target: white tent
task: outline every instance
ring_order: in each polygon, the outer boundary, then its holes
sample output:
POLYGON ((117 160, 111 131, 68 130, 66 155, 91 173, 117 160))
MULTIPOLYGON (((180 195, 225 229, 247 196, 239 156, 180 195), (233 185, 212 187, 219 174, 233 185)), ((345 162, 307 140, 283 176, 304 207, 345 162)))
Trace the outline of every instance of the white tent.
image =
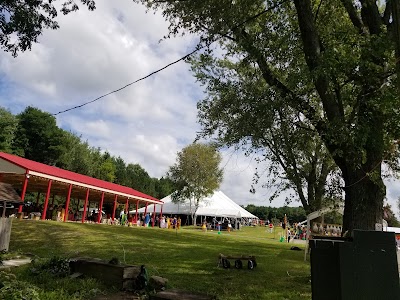
MULTIPOLYGON (((213 195, 206 197, 200 201, 199 207, 196 213, 196 216, 230 217, 233 218, 246 218, 257 219, 259 218, 250 213, 246 210, 237 204, 227 196, 221 191, 215 191, 213 195)), ((166 215, 177 215, 181 214, 186 215, 191 215, 191 209, 189 201, 182 203, 175 204, 172 201, 171 195, 170 195, 160 200, 164 202, 162 209, 162 213, 166 215)), ((161 205, 156 205, 156 212, 157 214, 161 213, 161 205)), ((148 208, 148 213, 153 213, 154 209, 151 204, 148 208)), ((139 213, 143 213, 146 211, 144 207, 138 210, 139 213)), ((135 213, 135 209, 129 213, 135 213)), ((194 210, 194 207, 191 208, 194 210)))

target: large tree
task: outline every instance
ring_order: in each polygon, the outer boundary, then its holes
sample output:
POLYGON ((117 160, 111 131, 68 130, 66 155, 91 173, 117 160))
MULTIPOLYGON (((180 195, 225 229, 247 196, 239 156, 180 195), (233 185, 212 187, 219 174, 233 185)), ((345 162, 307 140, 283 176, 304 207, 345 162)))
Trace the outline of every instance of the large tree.
POLYGON ((9 111, 1 107, 0 108, 0 129, 1 127, 0 136, 0 151, 5 152, 11 153, 13 152, 12 147, 18 122, 16 117, 9 111))
MULTIPOLYGON (((323 142, 341 172, 345 184, 343 188, 345 195, 344 230, 374 229, 376 223, 381 223, 385 193, 381 167, 383 160, 397 160, 398 150, 393 145, 400 135, 399 118, 400 98, 396 89, 396 62, 400 63, 395 50, 398 39, 398 24, 396 14, 392 14, 392 0, 386 3, 370 0, 353 1, 349 0, 316 1, 306 0, 281 1, 271 0, 245 0, 159 1, 141 0, 150 7, 162 9, 164 15, 170 22, 171 35, 184 31, 198 33, 207 45, 218 38, 221 51, 213 52, 211 48, 205 53, 214 57, 222 56, 232 62, 240 61, 255 67, 254 79, 261 78, 269 88, 264 101, 254 101, 252 109, 267 112, 270 107, 274 110, 277 105, 291 109, 310 124, 323 142)), ((247 117, 252 118, 252 110, 247 117)))
POLYGON ((199 103, 199 119, 202 126, 201 137, 213 137, 222 146, 237 147, 243 149, 247 154, 258 153, 257 160, 259 164, 254 179, 255 183, 261 183, 265 187, 275 191, 269 199, 271 201, 283 192, 287 195, 286 199, 288 203, 295 199, 299 200, 308 214, 320 208, 326 195, 335 190, 326 188, 328 180, 334 178, 336 167, 330 155, 321 140, 305 121, 291 110, 284 109, 279 105, 263 110, 258 106, 254 107, 254 102, 263 102, 269 89, 261 79, 255 80, 253 73, 257 71, 239 61, 235 63, 219 58, 215 60, 203 54, 192 60, 193 69, 198 80, 207 87, 208 97, 199 103), (232 71, 238 75, 232 77, 232 71))
POLYGON ((177 154, 177 160, 175 164, 169 168, 168 176, 173 182, 178 189, 171 195, 174 203, 189 201, 193 224, 195 226, 195 216, 201 200, 205 197, 213 193, 220 185, 222 181, 223 173, 219 166, 221 159, 220 153, 212 145, 197 143, 189 145, 177 154))
MULTIPOLYGON (((44 29, 59 29, 56 19, 58 12, 55 6, 56 0, 2 0, 0 3, 0 45, 6 52, 11 52, 13 56, 17 56, 18 51, 24 51, 31 48, 32 44, 38 41, 38 38, 42 33, 44 29)), ((79 7, 74 0, 61 1, 60 10, 64 15, 79 9, 79 7)), ((95 10, 95 1, 89 0, 79 0, 82 4, 86 5, 89 10, 95 10)))
POLYGON ((13 142, 13 151, 18 154, 28 159, 51 165, 55 165, 64 149, 63 146, 63 131, 57 126, 55 117, 36 108, 28 107, 17 116, 18 120, 18 124, 13 142))

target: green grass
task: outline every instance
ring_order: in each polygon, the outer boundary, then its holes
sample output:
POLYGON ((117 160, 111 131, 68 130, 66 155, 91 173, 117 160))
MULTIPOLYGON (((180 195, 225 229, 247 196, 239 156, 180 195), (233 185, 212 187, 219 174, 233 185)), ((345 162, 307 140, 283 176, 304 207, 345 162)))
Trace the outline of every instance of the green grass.
MULTIPOLYGON (((144 264, 150 275, 162 276, 169 280, 168 287, 195 291, 217 295, 218 299, 269 299, 273 300, 294 299, 311 299, 310 276, 310 264, 303 261, 304 251, 289 251, 292 244, 278 243, 279 233, 271 234, 263 227, 246 227, 240 231, 218 234, 214 231, 203 232, 193 228, 184 228, 179 231, 155 228, 145 228, 112 226, 91 224, 62 223, 50 221, 26 221, 17 220, 13 223, 10 250, 24 253, 28 252, 43 257, 62 256, 73 257, 77 256, 99 258, 107 260, 116 257, 122 262, 139 265, 144 264), (217 268, 217 257, 219 253, 232 255, 237 254, 256 255, 258 266, 254 270, 217 268)), ((68 289, 68 284, 61 289, 68 289)), ((89 288, 94 288, 91 282, 89 288)), ((54 284, 48 290, 54 289, 54 284)), ((23 280, 30 280, 25 276, 23 280)))

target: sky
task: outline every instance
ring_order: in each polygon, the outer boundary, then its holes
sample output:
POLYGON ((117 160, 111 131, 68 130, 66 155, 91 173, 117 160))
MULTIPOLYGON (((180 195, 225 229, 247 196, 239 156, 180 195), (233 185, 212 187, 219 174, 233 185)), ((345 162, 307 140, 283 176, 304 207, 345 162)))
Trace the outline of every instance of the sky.
MULTIPOLYGON (((197 36, 187 36, 161 40, 168 33, 168 26, 160 13, 146 12, 145 7, 126 0, 96 0, 96 11, 90 12, 83 7, 78 11, 58 18, 60 30, 45 30, 38 43, 33 45, 32 50, 20 54, 15 58, 0 50, 0 105, 9 109, 16 115, 30 105, 51 113, 56 113, 91 100, 127 84, 156 70, 192 51, 197 43, 197 36)), ((108 151, 115 156, 120 156, 128 163, 139 163, 153 177, 162 177, 175 162, 177 152, 192 142, 200 128, 197 119, 196 103, 204 97, 203 88, 196 81, 185 62, 180 62, 149 78, 89 105, 56 116, 58 125, 79 135, 91 145, 108 151)), ((249 204, 279 206, 284 204, 284 195, 271 203, 267 200, 272 191, 257 187, 255 195, 249 192, 256 166, 253 158, 231 149, 221 150, 224 179, 220 189, 238 204, 249 204)), ((389 203, 396 207, 395 201, 400 195, 399 181, 387 181, 387 195, 389 203)), ((293 202, 292 206, 299 206, 300 202, 293 202)))

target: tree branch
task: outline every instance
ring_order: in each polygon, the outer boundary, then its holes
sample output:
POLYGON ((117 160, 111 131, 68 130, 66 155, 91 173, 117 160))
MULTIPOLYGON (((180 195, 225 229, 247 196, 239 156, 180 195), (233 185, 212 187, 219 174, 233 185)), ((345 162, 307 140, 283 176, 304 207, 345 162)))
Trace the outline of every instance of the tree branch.
POLYGON ((364 25, 354 6, 352 1, 350 0, 341 0, 341 1, 347 12, 351 21, 356 28, 357 28, 360 33, 365 33, 364 25))
POLYGON ((236 37, 238 44, 246 50, 257 63, 258 66, 266 83, 272 87, 275 87, 281 95, 283 97, 288 98, 292 100, 291 106, 295 109, 303 113, 317 129, 319 128, 320 130, 325 127, 324 123, 318 115, 314 108, 307 102, 303 99, 297 95, 291 90, 281 81, 276 77, 268 63, 267 60, 262 52, 252 44, 251 40, 248 34, 245 30, 236 30, 234 33, 236 37))
POLYGON ((375 0, 360 0, 362 5, 361 12, 362 19, 364 23, 368 26, 369 32, 372 34, 377 34, 381 33, 381 29, 380 27, 382 24, 382 20, 379 11, 378 7, 375 0))
POLYGON ((310 0, 295 0, 294 2, 296 7, 299 25, 303 42, 303 47, 307 64, 311 73, 314 77, 314 83, 322 102, 324 110, 329 121, 331 122, 339 120, 344 121, 341 116, 338 104, 337 104, 333 95, 329 90, 329 81, 327 76, 322 72, 315 72, 320 66, 321 46, 319 37, 313 19, 313 17, 310 0))
POLYGON ((390 19, 392 12, 392 0, 386 0, 386 5, 384 13, 382 18, 382 22, 387 26, 391 25, 390 24, 390 19))

